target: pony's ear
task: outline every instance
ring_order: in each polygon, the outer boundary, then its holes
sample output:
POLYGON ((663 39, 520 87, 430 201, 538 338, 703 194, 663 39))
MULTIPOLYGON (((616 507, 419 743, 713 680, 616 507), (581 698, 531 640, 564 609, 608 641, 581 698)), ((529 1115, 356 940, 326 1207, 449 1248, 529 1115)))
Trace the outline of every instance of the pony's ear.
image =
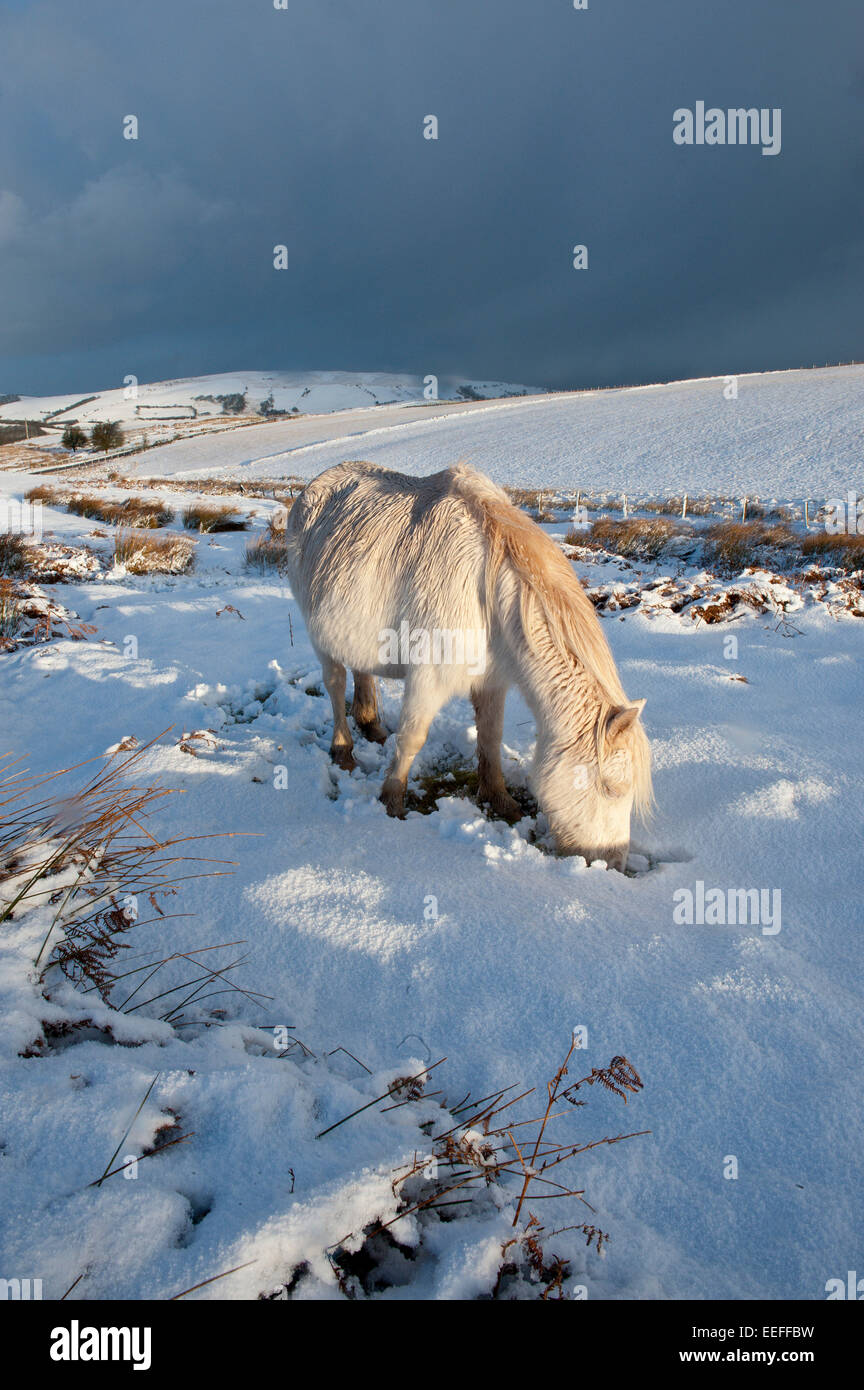
POLYGON ((611 745, 618 744, 635 723, 645 706, 647 700, 641 699, 628 705, 618 707, 610 713, 605 730, 607 739, 611 745))

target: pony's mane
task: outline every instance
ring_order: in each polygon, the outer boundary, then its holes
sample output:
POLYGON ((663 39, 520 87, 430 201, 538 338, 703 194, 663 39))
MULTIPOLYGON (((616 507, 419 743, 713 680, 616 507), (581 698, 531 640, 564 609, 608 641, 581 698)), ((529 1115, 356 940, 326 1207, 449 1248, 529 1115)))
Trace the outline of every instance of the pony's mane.
MULTIPOLYGON (((541 608, 548 636, 568 664, 575 660, 595 682, 601 707, 598 731, 607 713, 630 702, 623 689, 609 644, 592 605, 579 580, 560 548, 528 517, 512 503, 502 489, 462 462, 449 470, 452 490, 468 504, 483 526, 489 549, 486 583, 486 606, 491 606, 500 569, 506 561, 521 582, 520 602, 526 639, 536 646, 536 632, 532 609, 541 608)), ((635 808, 645 815, 651 806, 650 746, 640 721, 635 722, 631 744, 635 808)))

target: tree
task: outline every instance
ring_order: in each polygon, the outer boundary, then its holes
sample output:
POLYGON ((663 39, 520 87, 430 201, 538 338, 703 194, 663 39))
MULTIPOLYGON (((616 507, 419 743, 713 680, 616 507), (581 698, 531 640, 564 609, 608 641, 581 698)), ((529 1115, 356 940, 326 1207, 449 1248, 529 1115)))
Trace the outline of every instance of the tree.
POLYGON ((79 426, 69 424, 64 430, 62 437, 62 446, 74 452, 83 447, 87 442, 87 436, 79 426))
POLYGON ((90 437, 92 445, 97 449, 104 452, 120 447, 124 442, 124 436, 119 424, 119 422, 101 422, 93 426, 90 437))

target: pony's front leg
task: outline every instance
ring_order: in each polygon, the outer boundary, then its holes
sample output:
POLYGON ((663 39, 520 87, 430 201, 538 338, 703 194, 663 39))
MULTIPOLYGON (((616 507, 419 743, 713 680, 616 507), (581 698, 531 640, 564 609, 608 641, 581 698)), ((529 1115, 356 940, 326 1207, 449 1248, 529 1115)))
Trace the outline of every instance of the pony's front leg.
POLYGON ((478 802, 488 804, 494 813, 509 820, 519 819, 522 813, 518 804, 506 790, 501 762, 501 745, 506 694, 506 688, 486 685, 472 689, 471 695, 475 713, 477 731, 478 779, 478 802))
POLYGON ((447 692, 428 680, 419 679, 410 672, 405 682, 405 690, 396 739, 396 751, 381 790, 380 797, 390 816, 402 817, 407 779, 414 759, 425 742, 432 720, 447 698, 447 692))
POLYGON ((333 734, 330 752, 332 760, 342 769, 350 772, 357 766, 353 756, 353 742, 347 721, 345 701, 346 691, 346 667, 325 654, 320 654, 324 684, 331 701, 333 713, 333 734))

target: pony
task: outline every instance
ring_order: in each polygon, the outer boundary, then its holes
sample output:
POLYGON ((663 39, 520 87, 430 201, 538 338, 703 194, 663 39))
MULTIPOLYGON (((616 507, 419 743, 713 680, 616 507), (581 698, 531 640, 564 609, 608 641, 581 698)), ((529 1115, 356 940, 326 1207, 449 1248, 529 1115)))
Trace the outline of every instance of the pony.
POLYGON ((382 743, 389 737, 380 720, 375 677, 403 679, 404 693, 393 755, 379 796, 391 816, 402 816, 408 775, 436 714, 450 697, 470 695, 475 711, 479 779, 478 800, 512 822, 522 813, 503 782, 501 743, 506 692, 515 683, 536 719, 536 746, 531 786, 552 833, 557 852, 624 869, 629 851, 631 812, 646 813, 651 805, 650 747, 640 717, 646 701, 627 699, 595 610, 562 550, 488 478, 463 463, 424 477, 409 476, 366 462, 348 462, 329 468, 305 486, 288 514, 285 530, 287 570, 334 709, 331 757, 344 770, 356 767, 346 709, 346 667, 353 671, 352 719, 363 737, 382 743))

